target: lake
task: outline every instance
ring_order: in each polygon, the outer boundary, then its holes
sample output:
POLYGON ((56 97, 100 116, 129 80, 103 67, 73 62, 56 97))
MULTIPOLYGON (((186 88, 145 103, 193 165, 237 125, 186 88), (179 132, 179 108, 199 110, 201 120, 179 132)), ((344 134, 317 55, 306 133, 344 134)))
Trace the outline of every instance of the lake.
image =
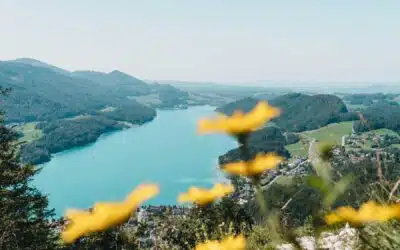
POLYGON ((49 206, 56 209, 56 215, 62 215, 66 208, 89 208, 96 201, 118 201, 124 199, 128 193, 140 183, 149 182, 157 182, 161 188, 160 195, 146 203, 155 205, 164 204, 177 204, 176 199, 179 193, 185 191, 192 185, 209 188, 217 181, 223 180, 223 174, 217 170, 217 157, 235 147, 237 143, 231 138, 224 135, 206 135, 200 136, 196 134, 197 122, 201 117, 213 116, 215 107, 199 106, 183 110, 161 110, 153 121, 142 126, 116 132, 101 136, 96 142, 90 145, 62 152, 55 155, 50 162, 40 166, 44 167, 33 182, 40 190, 49 196, 49 206))

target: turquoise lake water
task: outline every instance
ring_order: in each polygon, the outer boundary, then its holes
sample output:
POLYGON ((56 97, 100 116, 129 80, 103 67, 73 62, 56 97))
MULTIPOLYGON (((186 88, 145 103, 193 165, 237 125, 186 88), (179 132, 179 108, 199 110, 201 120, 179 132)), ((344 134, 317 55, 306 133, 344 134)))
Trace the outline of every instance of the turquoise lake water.
POLYGON ((155 182, 159 184, 161 189, 160 195, 145 204, 176 204, 177 195, 192 185, 207 187, 211 187, 214 182, 223 180, 223 175, 216 169, 218 156, 235 147, 235 141, 230 137, 223 135, 212 135, 200 136, 196 134, 197 121, 203 117, 213 115, 214 107, 200 106, 182 110, 158 111, 157 117, 151 122, 142 126, 101 136, 98 141, 90 145, 56 154, 50 162, 42 165, 43 169, 33 182, 42 192, 49 195, 50 207, 55 208, 57 215, 62 215, 66 208, 88 208, 96 201, 114 201, 124 199, 127 194, 140 183, 147 182, 155 182))

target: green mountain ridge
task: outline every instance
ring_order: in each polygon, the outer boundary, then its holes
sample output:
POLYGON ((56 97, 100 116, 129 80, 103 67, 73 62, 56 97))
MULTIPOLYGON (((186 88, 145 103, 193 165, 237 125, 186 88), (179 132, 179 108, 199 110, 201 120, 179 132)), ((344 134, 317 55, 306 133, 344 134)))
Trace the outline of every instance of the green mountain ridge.
POLYGON ((13 90, 3 102, 4 108, 7 114, 6 122, 13 123, 50 120, 76 116, 80 114, 93 113, 108 106, 130 106, 135 109, 145 109, 148 105, 152 108, 173 108, 177 106, 187 105, 187 92, 178 89, 171 86, 163 87, 148 84, 132 76, 116 70, 109 73, 93 72, 86 71, 70 72, 37 60, 24 58, 11 61, 0 61, 0 85, 13 90), (147 102, 135 97, 155 94, 158 99, 156 103, 147 102))
POLYGON ((7 62, 12 62, 24 64, 33 66, 34 67, 40 67, 49 69, 62 74, 68 75, 72 72, 69 71, 55 66, 42 61, 30 58, 16 58, 18 59, 10 60, 7 62))
POLYGON ((71 73, 74 76, 92 81, 100 84, 113 86, 112 85, 126 84, 141 85, 146 85, 146 83, 134 77, 117 70, 113 70, 112 72, 106 73, 95 71, 75 71, 71 73))

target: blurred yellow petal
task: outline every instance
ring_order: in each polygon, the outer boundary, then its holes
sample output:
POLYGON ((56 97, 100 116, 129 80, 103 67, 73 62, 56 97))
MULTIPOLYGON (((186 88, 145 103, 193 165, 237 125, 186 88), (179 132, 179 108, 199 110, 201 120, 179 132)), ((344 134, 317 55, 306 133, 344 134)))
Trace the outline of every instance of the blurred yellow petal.
POLYGON ((245 239, 243 235, 238 235, 240 236, 234 237, 231 236, 221 241, 211 241, 204 243, 198 244, 195 248, 195 250, 244 250, 246 246, 246 243, 245 239))
POLYGON ((259 153, 253 160, 248 162, 240 161, 238 162, 225 164, 222 168, 225 172, 236 175, 240 175, 249 177, 259 175, 266 171, 275 168, 281 161, 282 163, 283 158, 273 153, 263 154, 259 153))
POLYGON ((362 204, 358 211, 353 208, 347 206, 338 208, 337 210, 332 213, 327 215, 325 219, 328 224, 333 224, 343 222, 349 222, 353 224, 358 225, 363 223, 376 222, 383 222, 387 221, 391 219, 400 219, 400 204, 388 205, 380 205, 372 201, 362 204))
POLYGON ((201 205, 205 205, 210 203, 214 201, 219 198, 221 198, 234 191, 234 189, 232 185, 227 185, 218 183, 216 184, 215 184, 213 188, 209 189, 210 190, 203 188, 192 187, 188 189, 188 192, 180 194, 178 198, 178 202, 183 203, 188 202, 192 202, 201 205))
POLYGON ((145 184, 137 187, 127 198, 124 202, 105 202, 95 203, 91 212, 80 210, 68 210, 66 213, 66 217, 69 221, 65 230, 62 234, 63 241, 67 243, 72 243, 77 239, 82 236, 92 232, 96 232, 105 230, 111 227, 122 223, 129 219, 132 214, 141 203, 155 196, 158 192, 158 186, 154 184, 145 184))
POLYGON ((281 161, 282 163, 283 158, 272 153, 268 153, 270 154, 258 154, 252 162, 250 163, 249 172, 251 175, 255 175, 260 174, 267 170, 269 170, 275 168, 281 161))
POLYGON ((242 161, 239 162, 229 163, 223 166, 222 169, 226 172, 233 175, 240 175, 244 176, 248 175, 248 169, 246 163, 242 161))
POLYGON ((347 206, 343 207, 341 207, 337 209, 337 211, 328 215, 327 215, 325 219, 328 224, 333 224, 338 223, 344 221, 348 221, 352 219, 350 218, 356 218, 357 214, 357 212, 354 208, 347 206))
POLYGON ((126 203, 128 203, 135 207, 149 199, 150 199, 155 196, 159 193, 159 186, 156 184, 142 184, 137 187, 131 194, 129 194, 126 200, 126 203))
POLYGON ((87 229, 83 226, 70 225, 67 229, 62 232, 62 238, 65 243, 70 244, 74 242, 75 241, 84 234, 86 234, 87 229))
POLYGON ((233 135, 248 133, 256 130, 262 127, 265 123, 280 115, 280 110, 271 106, 266 102, 261 101, 251 111, 246 114, 241 111, 234 111, 230 117, 224 115, 220 115, 216 118, 212 119, 204 119, 200 120, 198 128, 199 133, 203 134, 206 133, 221 132, 233 135))
POLYGON ((65 215, 65 219, 66 218, 70 220, 75 220, 87 217, 88 216, 91 214, 90 212, 81 210, 74 209, 68 209, 65 215))

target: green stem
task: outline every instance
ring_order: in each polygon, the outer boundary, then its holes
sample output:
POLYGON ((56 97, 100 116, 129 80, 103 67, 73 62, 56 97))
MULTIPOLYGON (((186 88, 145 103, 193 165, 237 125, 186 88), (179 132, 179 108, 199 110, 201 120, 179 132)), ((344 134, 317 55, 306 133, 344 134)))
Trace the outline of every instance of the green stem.
POLYGON ((264 216, 268 216, 268 211, 265 199, 264 198, 263 192, 261 187, 258 181, 254 180, 253 179, 253 184, 255 188, 255 193, 256 199, 259 204, 261 211, 264 216))
POLYGON ((242 157, 245 162, 247 162, 252 159, 249 151, 248 143, 249 135, 247 134, 241 134, 243 135, 238 135, 237 138, 239 143, 239 147, 242 157))
MULTIPOLYGON (((255 176, 251 178, 251 179, 255 192, 255 197, 260 207, 261 213, 267 220, 267 225, 270 231, 271 238, 272 242, 278 243, 281 239, 279 232, 280 232, 279 227, 280 229, 279 217, 275 214, 271 215, 268 209, 260 183, 260 176, 255 176)), ((237 136, 240 145, 240 149, 243 159, 246 163, 251 160, 251 157, 248 145, 249 134, 243 134, 237 136)))
MULTIPOLYGON (((268 216, 268 212, 267 207, 259 181, 259 177, 254 177, 251 179, 255 190, 255 194, 257 202, 259 203, 260 209, 263 215, 266 217, 268 216)), ((240 148, 243 160, 247 163, 247 162, 251 160, 251 156, 249 150, 248 140, 249 138, 249 134, 242 134, 237 136, 239 144, 240 144, 240 148)))

